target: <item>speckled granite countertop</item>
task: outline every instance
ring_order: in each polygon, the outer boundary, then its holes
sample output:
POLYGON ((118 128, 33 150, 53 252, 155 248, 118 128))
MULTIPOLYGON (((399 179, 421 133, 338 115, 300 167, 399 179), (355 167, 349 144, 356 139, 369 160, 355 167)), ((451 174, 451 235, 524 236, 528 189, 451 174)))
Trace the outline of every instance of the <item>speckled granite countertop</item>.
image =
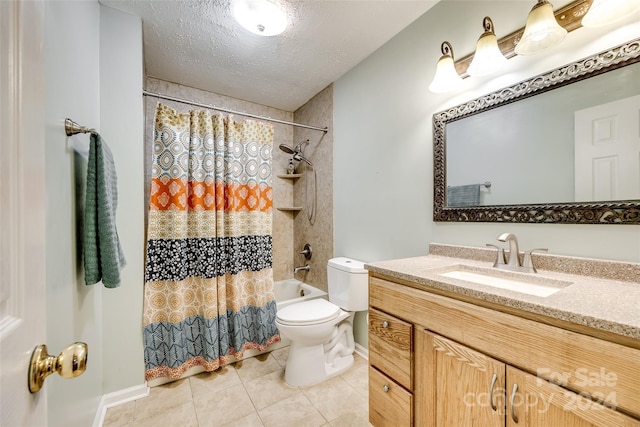
POLYGON ((492 268, 495 251, 479 248, 430 244, 430 255, 418 257, 377 262, 366 264, 365 269, 391 277, 410 281, 427 288, 433 288, 482 300, 624 336, 640 340, 640 264, 547 255, 537 255, 533 260, 539 272, 534 274, 511 272, 492 268), (537 282, 554 282, 564 287, 552 295, 541 297, 443 276, 439 274, 456 269, 461 265, 469 271, 488 272, 498 276, 537 282), (576 271, 589 273, 594 270, 594 275, 576 275, 576 271))

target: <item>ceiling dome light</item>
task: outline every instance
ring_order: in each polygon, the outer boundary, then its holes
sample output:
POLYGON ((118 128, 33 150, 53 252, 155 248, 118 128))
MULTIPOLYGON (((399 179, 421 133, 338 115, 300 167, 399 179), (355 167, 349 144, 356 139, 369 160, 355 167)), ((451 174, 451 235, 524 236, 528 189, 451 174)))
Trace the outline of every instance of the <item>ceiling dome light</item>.
POLYGON ((532 9, 528 16, 524 32, 521 39, 515 47, 515 53, 519 55, 525 55, 536 54, 546 50, 560 43, 566 36, 567 30, 558 24, 554 14, 552 5, 545 0, 538 0, 538 2, 532 9))
POLYGON ((455 89, 462 83, 462 79, 457 72, 454 63, 452 46, 446 41, 442 43, 441 48, 442 55, 437 63, 436 70, 433 80, 429 86, 429 90, 434 93, 445 93, 455 89))
POLYGON ((507 63, 507 60, 498 47, 497 40, 494 30, 493 23, 490 17, 485 17, 483 21, 483 26, 485 31, 478 40, 474 56, 471 63, 468 68, 467 73, 471 76, 483 76, 494 72, 507 63))
POLYGON ((582 20, 582 25, 585 27, 598 27, 610 24, 618 21, 640 10, 640 2, 637 0, 594 0, 587 13, 582 20))
POLYGON ((273 36, 281 33, 287 28, 287 18, 285 13, 280 7, 268 0, 234 0, 232 7, 232 13, 235 19, 247 30, 255 34, 263 36, 273 36))

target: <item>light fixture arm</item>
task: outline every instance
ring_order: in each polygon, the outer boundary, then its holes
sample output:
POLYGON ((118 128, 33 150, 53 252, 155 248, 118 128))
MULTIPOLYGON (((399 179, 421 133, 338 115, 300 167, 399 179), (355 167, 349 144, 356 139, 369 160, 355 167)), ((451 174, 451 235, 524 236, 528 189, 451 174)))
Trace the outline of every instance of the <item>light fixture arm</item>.
POLYGON ((441 51, 443 55, 444 56, 448 56, 452 58, 454 57, 453 50, 452 46, 451 45, 448 41, 444 41, 441 45, 441 51))
POLYGON ((495 35, 494 26, 492 21, 490 17, 486 16, 483 20, 483 25, 485 32, 481 37, 483 37, 486 35, 491 35, 491 34, 495 35))

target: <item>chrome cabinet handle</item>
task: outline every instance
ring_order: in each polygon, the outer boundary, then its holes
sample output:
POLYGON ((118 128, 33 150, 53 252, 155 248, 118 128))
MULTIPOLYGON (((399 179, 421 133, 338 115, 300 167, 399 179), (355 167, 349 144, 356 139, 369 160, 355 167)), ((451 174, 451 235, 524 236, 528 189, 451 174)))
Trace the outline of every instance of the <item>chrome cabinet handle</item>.
POLYGON ((494 396, 493 398, 495 384, 497 380, 497 374, 494 373, 491 381, 489 394, 490 396, 490 404, 493 411, 497 411, 497 406, 494 401, 494 396))
POLYGON ((383 321, 382 326, 384 328, 388 328, 389 326, 389 322, 387 321, 383 321))
POLYGON ((383 392, 388 393, 389 389, 389 386, 387 385, 385 385, 382 387, 383 391, 383 392))
POLYGON ((517 384, 514 384, 511 395, 510 400, 511 412, 511 416, 514 422, 518 424, 518 418, 515 413, 515 407, 514 402, 515 404, 515 399, 518 387, 517 384))

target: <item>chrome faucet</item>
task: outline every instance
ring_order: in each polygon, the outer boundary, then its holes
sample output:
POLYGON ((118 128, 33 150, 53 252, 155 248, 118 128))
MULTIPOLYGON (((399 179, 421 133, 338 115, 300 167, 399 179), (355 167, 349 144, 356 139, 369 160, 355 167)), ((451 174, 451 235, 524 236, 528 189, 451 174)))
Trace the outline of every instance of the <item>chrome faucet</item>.
POLYGON ((505 242, 509 241, 509 257, 507 265, 514 267, 519 267, 521 266, 519 258, 519 252, 518 243, 517 239, 515 235, 511 233, 504 233, 497 238, 498 241, 505 242))
POLYGON ((507 263, 505 260, 504 249, 491 244, 487 244, 488 247, 493 247, 497 249, 497 257, 493 267, 503 269, 514 271, 533 273, 537 272, 533 264, 532 252, 537 251, 547 252, 547 249, 542 248, 529 250, 524 253, 524 262, 520 264, 518 242, 516 236, 511 233, 505 233, 497 237, 498 241, 509 243, 509 257, 507 263))
POLYGON ((310 266, 307 264, 303 265, 305 266, 298 266, 294 268, 294 274, 295 274, 302 270, 308 271, 310 270, 310 266))

